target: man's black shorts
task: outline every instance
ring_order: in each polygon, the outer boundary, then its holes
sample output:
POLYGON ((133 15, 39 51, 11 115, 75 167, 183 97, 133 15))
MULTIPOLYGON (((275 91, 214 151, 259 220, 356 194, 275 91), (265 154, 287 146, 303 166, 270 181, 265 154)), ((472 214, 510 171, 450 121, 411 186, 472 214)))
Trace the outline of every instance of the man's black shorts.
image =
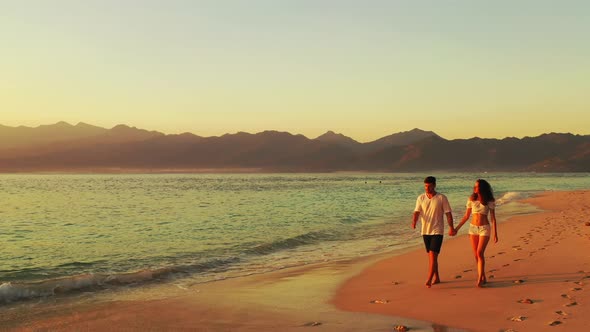
POLYGON ((443 235, 423 235, 423 238, 425 246, 427 252, 432 251, 438 253, 440 253, 441 248, 443 240, 443 235))

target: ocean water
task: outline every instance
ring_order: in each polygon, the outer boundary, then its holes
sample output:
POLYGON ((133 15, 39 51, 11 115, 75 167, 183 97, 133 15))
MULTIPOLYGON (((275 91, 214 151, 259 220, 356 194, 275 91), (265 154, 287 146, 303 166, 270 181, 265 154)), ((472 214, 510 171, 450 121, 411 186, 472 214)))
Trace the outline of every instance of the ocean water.
MULTIPOLYGON (((410 224, 416 197, 423 192, 423 174, 337 174, 161 174, 139 175, 64 175, 6 174, 0 175, 0 304, 36 298, 50 297, 57 293, 110 289, 128 285, 140 285, 155 281, 187 280, 196 283, 271 271, 288 267, 395 251, 420 244, 420 231, 411 229, 410 224)), ((493 185, 498 205, 497 215, 501 220, 515 214, 535 212, 534 208, 515 201, 542 191, 590 189, 590 173, 548 174, 524 173, 450 173, 437 175, 437 190, 448 195, 456 221, 463 215, 466 200, 477 178, 485 178, 493 185)))

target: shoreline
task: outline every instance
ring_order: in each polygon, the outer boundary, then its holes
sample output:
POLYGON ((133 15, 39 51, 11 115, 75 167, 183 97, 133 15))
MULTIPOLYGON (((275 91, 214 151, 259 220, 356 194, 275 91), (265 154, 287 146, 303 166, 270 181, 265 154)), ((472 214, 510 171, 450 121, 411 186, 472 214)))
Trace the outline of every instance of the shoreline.
POLYGON ((449 240, 447 236, 439 259, 442 283, 429 289, 424 288, 427 260, 421 245, 396 252, 383 253, 350 260, 313 264, 266 273, 193 285, 184 289, 172 282, 97 294, 62 297, 0 307, 0 329, 21 331, 40 330, 153 330, 162 331, 177 330, 229 331, 270 330, 373 331, 391 331, 394 325, 406 325, 413 331, 496 331, 510 328, 520 331, 550 330, 556 328, 546 324, 554 319, 569 329, 583 329, 590 321, 582 316, 584 304, 590 302, 584 283, 590 284, 590 258, 581 250, 571 259, 572 248, 584 248, 590 238, 590 227, 584 227, 584 221, 590 211, 590 191, 543 192, 523 201, 545 209, 538 213, 514 216, 499 222, 499 244, 489 244, 486 254, 489 283, 483 290, 475 287, 475 265, 466 234, 449 240), (521 322, 513 322, 506 318, 520 315, 526 318, 521 322), (532 298, 533 304, 517 303, 522 298, 532 298), (578 210, 571 209, 568 204, 578 201, 578 210), (573 302, 578 303, 570 308, 562 305, 573 302), (513 280, 523 280, 522 284, 514 284, 513 280), (554 312, 563 311, 567 316, 554 312))
POLYGON ((416 331, 432 331, 430 322, 393 316, 358 312, 353 313, 337 310, 330 302, 339 285, 369 266, 391 255, 386 253, 349 260, 313 264, 260 274, 201 283, 183 289, 172 283, 149 285, 109 293, 51 298, 45 303, 31 301, 0 308, 5 311, 0 317, 0 330, 17 331, 49 330, 54 331, 76 331, 80 330, 95 331, 109 330, 142 331, 146 330, 159 331, 306 331, 310 328, 323 331, 389 331, 391 326, 400 324, 414 326, 416 331))

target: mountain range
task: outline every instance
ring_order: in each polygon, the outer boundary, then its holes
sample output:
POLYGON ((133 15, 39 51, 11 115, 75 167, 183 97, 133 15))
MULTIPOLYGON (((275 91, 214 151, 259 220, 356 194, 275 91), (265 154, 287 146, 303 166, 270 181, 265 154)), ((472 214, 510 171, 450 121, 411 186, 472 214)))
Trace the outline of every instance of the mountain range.
POLYGON ((371 142, 361 143, 347 136, 329 131, 314 139, 285 132, 266 131, 255 134, 241 132, 212 137, 202 137, 189 133, 169 135, 122 125, 108 129, 82 123, 76 125, 61 122, 54 124, 35 127, 12 127, 0 125, 0 172, 215 172, 219 171, 294 172, 366 171, 371 172, 480 171, 590 172, 590 135, 575 135, 568 133, 548 133, 536 137, 493 139, 476 138, 447 140, 433 132, 417 129, 393 134, 371 142))

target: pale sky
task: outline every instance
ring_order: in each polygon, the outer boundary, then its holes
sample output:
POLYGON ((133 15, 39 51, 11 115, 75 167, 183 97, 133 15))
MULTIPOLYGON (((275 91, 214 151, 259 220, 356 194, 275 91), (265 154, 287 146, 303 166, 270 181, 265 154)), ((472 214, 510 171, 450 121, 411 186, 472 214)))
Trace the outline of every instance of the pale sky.
POLYGON ((590 133, 590 1, 499 0, 493 1, 463 0, 218 0, 204 1, 158 0, 37 0, 0 0, 0 124, 34 126, 64 121, 74 124, 83 122, 107 128, 122 124, 169 133, 191 132, 205 137, 241 131, 254 133, 266 130, 286 131, 313 138, 331 129, 365 143, 396 132, 419 128, 433 131, 448 139, 478 137, 494 138, 533 136, 548 132, 590 133))

